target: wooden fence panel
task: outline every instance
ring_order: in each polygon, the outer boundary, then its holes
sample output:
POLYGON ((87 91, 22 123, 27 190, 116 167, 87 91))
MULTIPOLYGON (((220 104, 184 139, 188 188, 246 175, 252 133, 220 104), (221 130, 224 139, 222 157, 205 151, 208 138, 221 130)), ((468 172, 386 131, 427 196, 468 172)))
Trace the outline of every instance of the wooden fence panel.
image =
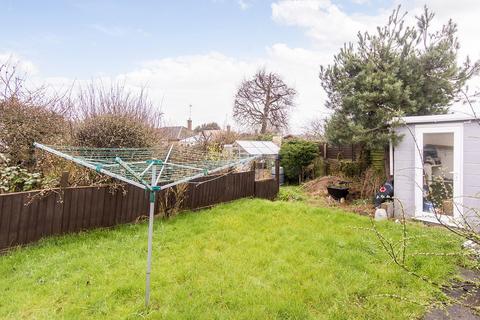
MULTIPOLYGON (((21 243, 26 243, 28 240, 28 229, 30 213, 30 207, 28 206, 23 205, 21 211, 20 213, 19 211, 20 218, 17 231, 18 233, 18 242, 21 243)), ((22 194, 22 199, 21 197, 22 205, 26 200, 27 194, 22 194)), ((0 217, 1 215, 1 204, 0 206, 0 217)), ((1 203, 1 199, 0 197, 0 201, 1 203)), ((1 216, 0 219, 1 221, 1 216)))
POLYGON ((9 246, 8 242, 9 230, 9 226, 11 210, 7 207, 7 202, 10 203, 10 198, 3 197, 0 197, 0 248, 4 248, 9 246))
MULTIPOLYGON (((148 216, 149 198, 149 192, 127 184, 124 189, 120 188, 115 190, 108 186, 55 189, 43 195, 38 191, 4 194, 0 195, 0 250, 36 241, 45 236, 71 233, 101 227, 111 227, 116 225, 135 221, 142 216, 148 216)), ((279 190, 274 179, 255 181, 255 171, 204 177, 192 181, 200 184, 189 183, 185 191, 182 209, 197 209, 245 197, 251 197, 255 196, 269 199, 273 199, 279 190)), ((164 190, 159 193, 156 203, 156 214, 160 209, 160 199, 169 193, 164 190)))
MULTIPOLYGON (((29 222, 27 226, 26 227, 27 239, 27 243, 32 242, 37 240, 36 235, 36 229, 38 217, 38 213, 39 201, 32 201, 29 205, 28 203, 29 211, 28 210, 29 218, 29 222)), ((35 195, 32 192, 31 196, 35 195)))
POLYGON ((52 227, 52 234, 54 235, 58 235, 63 233, 62 227, 63 217, 63 206, 64 202, 62 198, 62 194, 60 193, 54 193, 54 203, 55 203, 53 220, 52 227))
POLYGON ((266 180, 261 180, 255 181, 255 197, 260 198, 268 199, 271 200, 275 199, 276 196, 278 192, 278 185, 276 180, 274 179, 264 179, 266 180))
POLYGON ((326 159, 330 159, 334 160, 341 159, 354 161, 358 159, 361 149, 359 145, 350 144, 344 145, 339 145, 323 144, 319 146, 319 150, 320 156, 326 159))

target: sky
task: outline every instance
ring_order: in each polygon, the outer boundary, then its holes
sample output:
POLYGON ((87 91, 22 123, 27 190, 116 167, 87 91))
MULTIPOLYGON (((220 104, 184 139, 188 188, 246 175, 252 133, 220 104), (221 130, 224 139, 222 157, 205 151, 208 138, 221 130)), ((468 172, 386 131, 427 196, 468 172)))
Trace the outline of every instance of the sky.
MULTIPOLYGON (((59 90, 75 83, 80 85, 93 80, 107 82, 120 81, 132 89, 146 87, 153 104, 164 111, 165 125, 185 125, 191 103, 193 126, 206 122, 216 121, 222 126, 229 124, 236 126, 232 117, 233 98, 241 81, 252 76, 257 69, 262 68, 278 73, 288 85, 297 89, 296 106, 292 111, 289 131, 295 133, 301 132, 311 120, 328 116, 329 111, 323 106, 326 98, 318 78, 320 66, 329 64, 345 42, 354 41, 358 31, 372 31, 379 25, 384 25, 393 9, 400 4, 409 12, 409 22, 413 24, 415 14, 419 13, 426 3, 436 14, 434 27, 439 27, 451 18, 458 23, 461 60, 468 54, 472 59, 480 59, 479 22, 480 0, 433 0, 427 1, 407 0, 403 1, 391 0, 276 0, 193 0, 189 1, 99 0, 72 0, 52 1, 0 0, 0 61, 15 61, 34 83, 46 83, 59 90)), ((471 86, 478 86, 478 81, 471 86)))

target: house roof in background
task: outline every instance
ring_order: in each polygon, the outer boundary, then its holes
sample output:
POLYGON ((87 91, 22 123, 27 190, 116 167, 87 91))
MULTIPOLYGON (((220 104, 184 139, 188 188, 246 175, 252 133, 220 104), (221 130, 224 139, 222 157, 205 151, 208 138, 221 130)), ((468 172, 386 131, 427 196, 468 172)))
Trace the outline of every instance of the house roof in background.
POLYGON ((203 138, 207 139, 214 138, 215 138, 228 131, 223 130, 213 129, 209 129, 207 130, 203 130, 199 132, 192 131, 192 135, 185 138, 179 139, 182 141, 180 142, 189 143, 194 143, 199 141, 203 138))
POLYGON ((278 155, 280 148, 275 144, 271 141, 238 140, 234 142, 239 146, 246 152, 251 155, 278 155))
POLYGON ((196 133, 193 131, 183 126, 171 126, 169 127, 163 127, 158 129, 158 132, 162 140, 170 140, 168 141, 177 140, 181 140, 194 136, 196 133))
POLYGON ((477 119, 473 115, 456 113, 455 113, 450 114, 436 115, 415 116, 401 117, 400 119, 402 123, 409 124, 431 123, 452 122, 469 121, 477 119))

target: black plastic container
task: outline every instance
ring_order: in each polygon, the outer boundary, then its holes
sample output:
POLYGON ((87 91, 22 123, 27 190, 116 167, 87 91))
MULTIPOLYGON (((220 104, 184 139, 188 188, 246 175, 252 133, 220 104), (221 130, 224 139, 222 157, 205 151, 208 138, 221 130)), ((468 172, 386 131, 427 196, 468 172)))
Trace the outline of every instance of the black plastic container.
POLYGON ((346 186, 327 186, 328 194, 333 198, 336 200, 340 200, 342 198, 346 198, 349 192, 349 188, 346 186))

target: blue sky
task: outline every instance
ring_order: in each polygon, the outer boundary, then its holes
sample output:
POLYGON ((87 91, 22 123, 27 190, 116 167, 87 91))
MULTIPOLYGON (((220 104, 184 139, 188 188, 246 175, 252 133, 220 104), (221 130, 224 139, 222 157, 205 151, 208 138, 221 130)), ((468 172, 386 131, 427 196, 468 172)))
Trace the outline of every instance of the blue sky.
MULTIPOLYGON (((193 116, 196 123, 208 121, 231 122, 231 108, 236 87, 242 79, 249 76, 261 66, 278 73, 299 92, 296 111, 292 113, 292 130, 299 131, 309 119, 323 116, 327 113, 323 107, 325 96, 318 81, 319 65, 328 63, 344 42, 354 40, 357 30, 372 30, 384 21, 398 1, 364 0, 280 0, 274 1, 258 0, 149 1, 74 0, 52 1, 0 0, 0 57, 10 55, 35 67, 34 77, 52 83, 90 80, 99 77, 124 81, 133 86, 147 86, 155 103, 161 105, 168 123, 183 123, 190 103, 194 105, 193 116)), ((477 33, 469 23, 476 23, 473 6, 479 6, 477 0, 458 0, 454 6, 450 0, 428 1, 443 21, 452 14, 466 21, 461 29, 461 36, 472 37, 477 33)), ((401 1, 406 10, 418 11, 424 3, 416 0, 401 1)), ((476 54, 477 46, 466 46, 476 54)))
POLYGON ((0 14, 2 49, 19 53, 35 61, 48 76, 66 75, 80 77, 88 77, 100 73, 125 72, 134 64, 140 61, 172 56, 198 54, 214 50, 230 56, 246 58, 262 54, 265 47, 277 42, 286 42, 295 46, 307 46, 308 40, 300 30, 276 24, 271 20, 271 10, 269 1, 258 1, 244 11, 236 1, 51 1, 13 1, 7 1, 0 14), (4 28, 16 25, 21 20, 22 28, 4 28))

